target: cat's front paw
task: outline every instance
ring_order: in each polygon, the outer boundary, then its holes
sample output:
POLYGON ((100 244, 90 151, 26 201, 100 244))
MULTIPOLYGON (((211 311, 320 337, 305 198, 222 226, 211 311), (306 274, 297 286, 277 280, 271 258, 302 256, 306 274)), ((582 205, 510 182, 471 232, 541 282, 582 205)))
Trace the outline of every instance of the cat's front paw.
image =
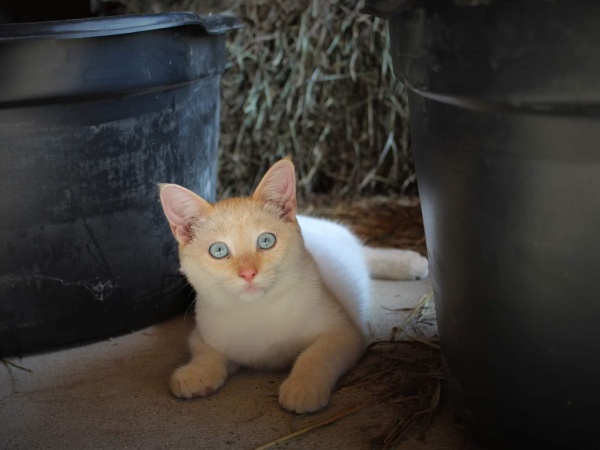
POLYGON ((219 368, 215 367, 209 368, 199 367, 188 364, 177 369, 172 375, 170 385, 171 391, 175 397, 189 399, 195 397, 202 397, 210 395, 219 389, 224 383, 227 376, 227 372, 225 368, 219 368))
POLYGON ((290 377, 280 386, 279 402, 286 410, 300 414, 314 412, 324 408, 328 404, 330 396, 330 389, 323 384, 312 380, 305 380, 294 377, 290 377))

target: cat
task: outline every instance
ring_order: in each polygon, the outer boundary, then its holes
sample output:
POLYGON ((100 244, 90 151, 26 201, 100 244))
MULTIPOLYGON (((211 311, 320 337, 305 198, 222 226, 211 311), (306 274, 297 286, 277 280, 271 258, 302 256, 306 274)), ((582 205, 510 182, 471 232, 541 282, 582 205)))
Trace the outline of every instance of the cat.
POLYGON ((212 204, 185 188, 172 184, 160 184, 160 199, 173 234, 178 243, 181 271, 196 291, 196 326, 189 339, 191 362, 175 370, 170 383, 171 392, 178 398, 202 397, 215 393, 238 367, 280 369, 292 365, 291 373, 279 388, 279 402, 286 410, 297 413, 315 412, 327 406, 333 388, 339 377, 357 362, 366 349, 364 313, 370 297, 370 277, 397 279, 423 278, 428 275, 428 260, 415 252, 406 250, 367 248, 344 226, 327 220, 297 215, 295 168, 290 159, 283 159, 274 164, 263 177, 251 197, 226 199, 212 204))

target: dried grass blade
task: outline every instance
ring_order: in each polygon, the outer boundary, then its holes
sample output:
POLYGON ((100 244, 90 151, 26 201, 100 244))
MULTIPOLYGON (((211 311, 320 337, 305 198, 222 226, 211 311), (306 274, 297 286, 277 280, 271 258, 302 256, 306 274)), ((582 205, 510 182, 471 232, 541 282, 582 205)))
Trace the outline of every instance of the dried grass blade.
POLYGON ((329 418, 322 422, 304 428, 256 448, 255 450, 265 450, 289 441, 297 437, 319 428, 332 424, 344 418, 372 405, 362 403, 356 405, 341 413, 329 418))

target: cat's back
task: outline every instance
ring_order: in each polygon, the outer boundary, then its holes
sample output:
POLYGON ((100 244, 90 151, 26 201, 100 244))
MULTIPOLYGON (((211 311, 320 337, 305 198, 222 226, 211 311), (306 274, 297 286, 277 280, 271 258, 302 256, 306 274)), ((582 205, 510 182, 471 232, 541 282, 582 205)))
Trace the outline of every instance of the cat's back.
POLYGON ((365 332, 364 314, 370 297, 370 280, 367 264, 364 258, 362 243, 345 227, 334 222, 324 219, 298 215, 297 218, 307 250, 311 253, 317 265, 323 281, 345 308, 352 319, 365 332))

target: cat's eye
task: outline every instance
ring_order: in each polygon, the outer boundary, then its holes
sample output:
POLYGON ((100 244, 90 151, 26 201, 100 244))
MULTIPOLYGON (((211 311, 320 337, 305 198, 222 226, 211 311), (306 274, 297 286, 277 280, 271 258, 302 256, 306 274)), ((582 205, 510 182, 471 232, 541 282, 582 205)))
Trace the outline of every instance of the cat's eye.
POLYGON ((266 233, 262 233, 259 237, 257 243, 258 247, 262 249, 269 249, 273 247, 275 245, 276 239, 275 235, 271 233, 267 232, 266 233))
POLYGON ((221 242, 217 242, 210 245, 209 250, 210 255, 214 257, 215 258, 220 259, 226 257, 229 253, 229 251, 227 245, 221 242))

